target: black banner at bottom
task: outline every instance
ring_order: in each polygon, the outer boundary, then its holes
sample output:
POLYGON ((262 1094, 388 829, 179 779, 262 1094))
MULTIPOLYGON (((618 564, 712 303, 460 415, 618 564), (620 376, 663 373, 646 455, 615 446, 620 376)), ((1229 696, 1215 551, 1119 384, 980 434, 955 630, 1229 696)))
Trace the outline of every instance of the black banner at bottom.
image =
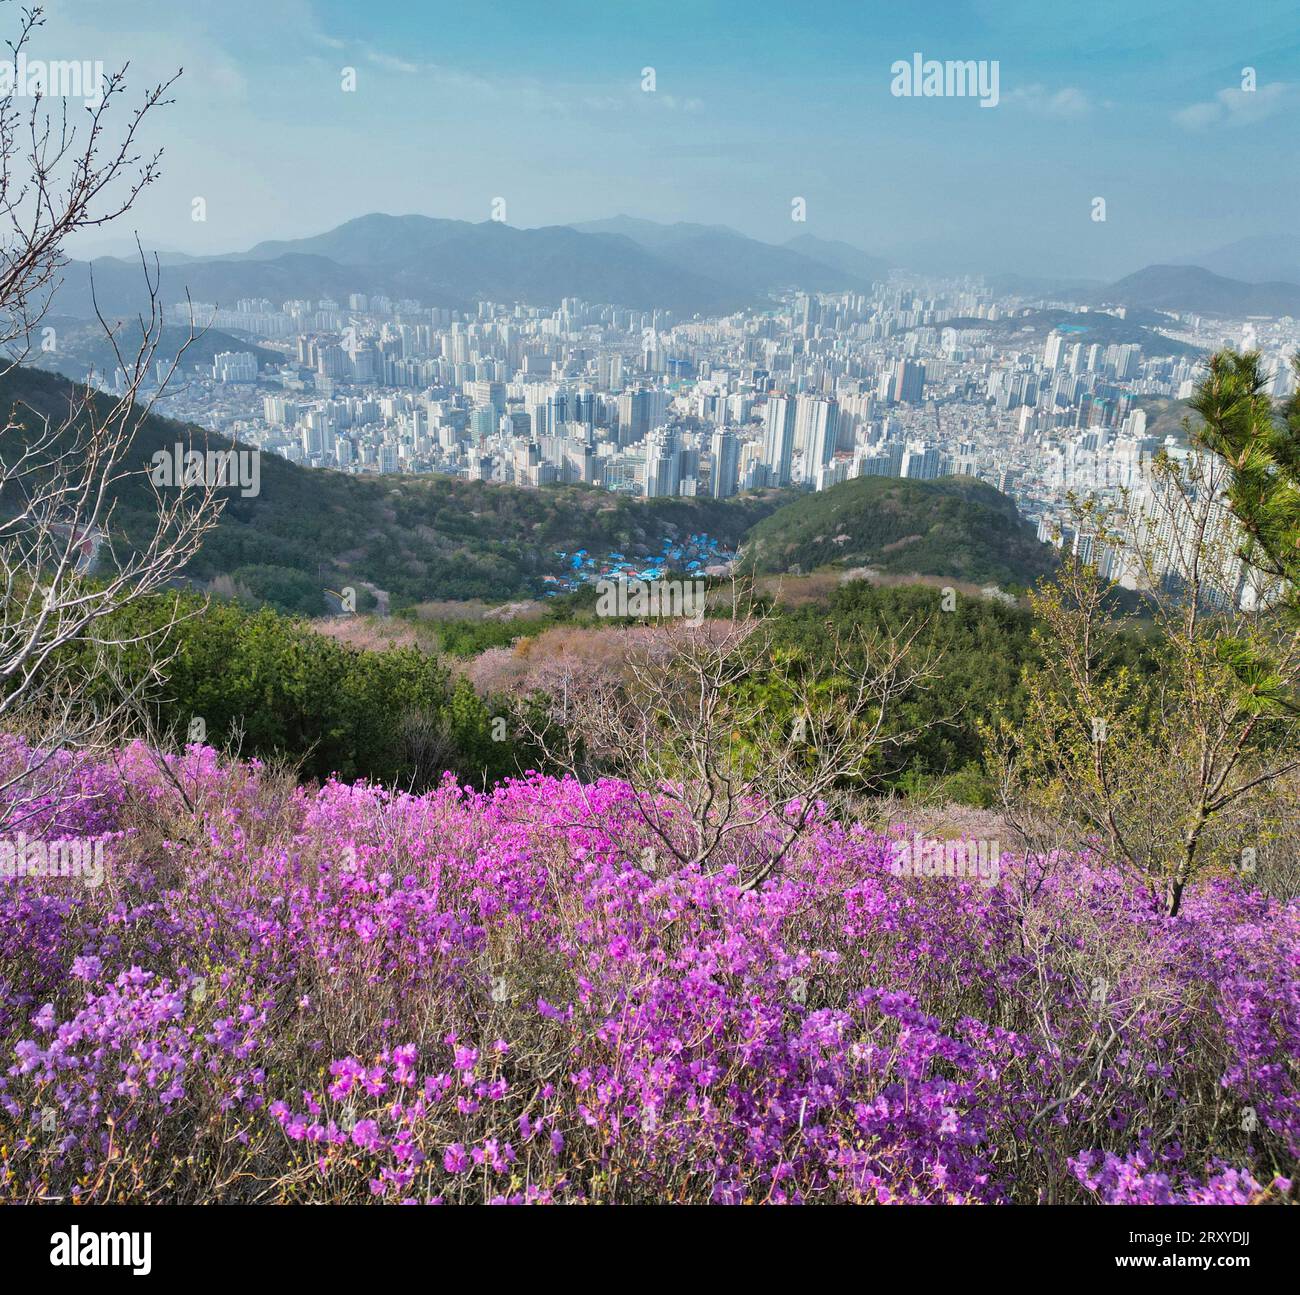
POLYGON ((683 1278, 696 1283, 716 1273, 733 1280, 750 1269, 770 1281, 775 1256, 791 1261, 903 1265, 923 1277, 1067 1273, 1080 1278, 1179 1271, 1215 1279, 1237 1271, 1254 1279, 1294 1274, 1295 1213, 1285 1207, 1114 1207, 1110 1208, 930 1207, 727 1208, 435 1207, 111 1207, 12 1206, 0 1209, 0 1265, 9 1291, 30 1280, 95 1288, 106 1283, 239 1278, 304 1280, 375 1279, 386 1272, 428 1265, 430 1278, 450 1265, 473 1265, 505 1275, 518 1263, 532 1272, 590 1267, 605 1247, 635 1275, 676 1263, 683 1278))

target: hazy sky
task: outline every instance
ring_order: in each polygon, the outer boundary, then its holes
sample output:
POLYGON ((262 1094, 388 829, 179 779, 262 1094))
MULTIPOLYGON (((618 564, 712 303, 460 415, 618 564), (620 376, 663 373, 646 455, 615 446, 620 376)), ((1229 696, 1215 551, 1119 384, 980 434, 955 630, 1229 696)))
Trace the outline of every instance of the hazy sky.
MULTIPOLYGON (((133 89, 184 66, 173 104, 154 116, 145 138, 165 148, 164 174, 130 218, 149 244, 196 253, 244 249, 260 239, 311 234, 372 210, 484 220, 500 196, 510 224, 532 226, 626 214, 724 224, 775 242, 805 231, 896 256, 916 250, 974 268, 1107 278, 1246 236, 1292 230, 1298 201, 1294 130, 1300 101, 1300 13, 1293 0, 1254 0, 1238 5, 1143 0, 801 3, 590 0, 48 0, 48 24, 31 45, 32 57, 130 60, 133 89), (973 99, 892 96, 890 64, 920 51, 926 58, 998 60, 1001 103, 986 110, 973 99), (807 223, 791 222, 791 198, 807 200, 807 223), (207 223, 191 220, 193 197, 206 198, 207 223), (1258 90, 1242 93, 1242 68, 1255 68, 1258 90), (343 67, 356 68, 356 92, 341 89, 343 67), (1093 198, 1106 198, 1106 222, 1091 220, 1093 198), (655 68, 655 92, 641 90, 644 67, 655 68)), ((121 224, 82 245, 121 241, 121 224)))

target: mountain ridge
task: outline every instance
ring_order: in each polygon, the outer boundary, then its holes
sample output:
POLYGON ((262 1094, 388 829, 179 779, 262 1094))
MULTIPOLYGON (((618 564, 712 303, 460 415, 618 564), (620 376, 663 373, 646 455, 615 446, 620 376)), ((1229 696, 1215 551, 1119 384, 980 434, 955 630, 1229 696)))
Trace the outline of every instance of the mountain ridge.
POLYGON ((1300 238, 1292 234, 1279 233, 1248 236, 1189 257, 1174 257, 1170 263, 1176 265, 1195 265, 1216 274, 1248 283, 1270 283, 1283 282, 1300 284, 1300 238))
POLYGON ((1228 317, 1261 316, 1300 316, 1300 284, 1281 282, 1249 283, 1215 274, 1201 266, 1174 264, 1158 264, 1144 267, 1097 292, 1093 298, 1094 304, 1121 304, 1165 311, 1198 313, 1228 317))
MULTIPOLYGON (((522 229, 493 219, 477 223, 411 214, 396 216, 374 211, 306 238, 262 241, 248 250, 187 259, 165 258, 159 268, 162 300, 190 298, 229 307, 243 297, 341 299, 354 292, 415 298, 425 305, 465 309, 477 300, 522 301, 547 308, 569 295, 630 309, 668 309, 684 316, 723 314, 772 299, 781 290, 824 292, 870 289, 871 279, 847 268, 853 247, 825 244, 819 258, 789 246, 761 242, 724 227, 681 223, 669 226, 632 218, 522 229)), ((133 315, 147 305, 141 264, 126 257, 67 262, 56 298, 58 312, 88 319, 98 308, 112 315, 133 315)))

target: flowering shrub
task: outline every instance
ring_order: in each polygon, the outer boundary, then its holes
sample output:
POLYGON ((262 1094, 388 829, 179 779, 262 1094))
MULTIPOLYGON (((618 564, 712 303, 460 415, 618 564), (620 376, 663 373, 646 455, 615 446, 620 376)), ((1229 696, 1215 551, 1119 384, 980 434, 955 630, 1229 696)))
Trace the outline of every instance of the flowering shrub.
MULTIPOLYGON (((670 869, 620 783, 527 778, 482 794, 448 782, 424 797, 335 782, 313 791, 196 746, 166 762, 135 746, 108 763, 75 765, 47 807, 25 789, 26 835, 80 833, 106 841, 105 883, 92 891, 65 877, 0 879, 0 1199, 97 1201, 794 1202, 1238 1202, 1289 1197, 1300 1146, 1300 910, 1220 880, 1193 890, 1176 920, 1134 880, 1093 855, 1002 862, 1000 882, 891 875, 892 833, 820 821, 763 887, 748 891, 738 880, 769 839, 763 823, 733 836, 707 869, 670 869)), ((0 748, 0 771, 22 755, 0 748)))

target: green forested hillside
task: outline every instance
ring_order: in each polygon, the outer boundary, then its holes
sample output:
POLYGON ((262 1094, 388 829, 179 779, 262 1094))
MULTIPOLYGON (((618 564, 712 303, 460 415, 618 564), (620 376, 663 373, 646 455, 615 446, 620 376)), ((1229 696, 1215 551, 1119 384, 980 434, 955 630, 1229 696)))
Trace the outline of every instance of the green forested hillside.
POLYGON ((990 486, 966 477, 931 481, 864 476, 819 493, 804 496, 757 523, 745 542, 744 563, 758 574, 788 572, 796 568, 805 573, 821 567, 872 567, 884 572, 940 576, 977 583, 993 582, 1005 586, 1029 586, 1051 568, 1053 549, 1037 540, 1032 529, 1019 515, 1013 501, 990 486))
MULTIPOLYGON (((264 603, 301 615, 325 611, 323 590, 367 583, 389 592, 393 609, 432 599, 504 600, 537 594, 539 576, 559 570, 557 551, 625 552, 630 557, 660 553, 664 539, 705 531, 731 548, 744 544, 746 559, 760 574, 835 565, 1025 587, 1048 569, 1052 550, 1038 543, 1009 498, 978 482, 954 477, 930 482, 864 477, 813 495, 768 490, 721 501, 708 498, 636 499, 588 486, 520 488, 436 476, 357 476, 300 467, 273 454, 261 455, 259 493, 249 499, 225 490, 225 511, 187 573, 198 582, 226 574, 264 603)), ((121 483, 116 495, 115 537, 130 542, 150 533, 155 503, 144 473, 155 451, 175 445, 229 449, 227 438, 151 415, 137 433, 130 458, 141 470, 121 483)), ((74 386, 55 374, 19 367, 0 379, 0 404, 19 424, 6 437, 16 441, 38 413, 57 420, 66 414, 74 386)))
MULTIPOLYGON (((259 495, 246 499, 228 490, 224 515, 188 571, 197 580, 244 573, 266 600, 284 610, 305 612, 304 582, 322 590, 367 580, 392 595, 392 607, 433 599, 507 599, 536 593, 538 575, 557 570, 556 550, 660 552, 665 536, 704 531, 731 546, 738 545, 752 524, 782 504, 789 494, 773 491, 722 501, 705 498, 632 499, 589 486, 548 487, 538 490, 466 481, 443 476, 361 477, 300 467, 271 454, 261 455, 259 495)), ((129 540, 149 533, 155 504, 143 473, 155 451, 175 444, 222 449, 232 444, 224 437, 153 415, 139 429, 131 454, 143 472, 118 489, 114 528, 129 540)), ((56 419, 65 416, 74 387, 58 375, 19 367, 0 379, 0 407, 28 426, 37 413, 56 419)))

